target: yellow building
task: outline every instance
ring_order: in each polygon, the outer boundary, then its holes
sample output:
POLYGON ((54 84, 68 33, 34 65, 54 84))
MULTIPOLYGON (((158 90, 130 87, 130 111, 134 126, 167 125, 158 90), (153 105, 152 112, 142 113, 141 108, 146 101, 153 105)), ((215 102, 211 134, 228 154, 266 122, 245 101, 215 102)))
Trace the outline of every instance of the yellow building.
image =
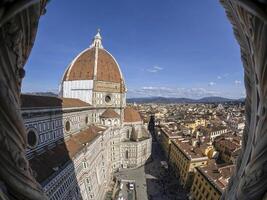
POLYGON ((221 159, 227 163, 235 163, 236 160, 241 150, 241 145, 237 142, 235 141, 233 137, 223 137, 215 139, 214 143, 213 143, 216 150, 217 152, 218 150, 221 159))
POLYGON ((170 163, 173 168, 176 175, 176 176, 180 178, 180 183, 186 188, 190 186, 190 184, 192 184, 194 176, 194 171, 195 167, 202 166, 206 166, 207 164, 208 158, 207 156, 203 154, 203 152, 206 147, 206 144, 204 148, 204 146, 198 145, 196 140, 181 138, 182 139, 178 139, 171 141, 170 162, 170 163))
POLYGON ((206 120, 203 118, 198 118, 200 119, 192 120, 184 121, 183 126, 192 131, 193 132, 195 132, 198 126, 206 126, 206 120))
POLYGON ((169 127, 165 126, 163 127, 161 127, 160 132, 161 132, 160 139, 160 143, 164 152, 165 156, 169 159, 171 146, 171 141, 182 137, 181 136, 178 132, 173 131, 167 128, 169 127))
POLYGON ((195 130, 196 128, 196 127, 201 126, 206 126, 206 119, 202 118, 197 119, 195 121, 195 130))
POLYGON ((203 167, 198 167, 196 168, 196 172, 192 186, 190 192, 190 199, 195 200, 219 200, 224 190, 228 183, 228 181, 234 169, 234 165, 230 165, 220 168, 218 168, 213 160, 211 160, 207 166, 203 167))

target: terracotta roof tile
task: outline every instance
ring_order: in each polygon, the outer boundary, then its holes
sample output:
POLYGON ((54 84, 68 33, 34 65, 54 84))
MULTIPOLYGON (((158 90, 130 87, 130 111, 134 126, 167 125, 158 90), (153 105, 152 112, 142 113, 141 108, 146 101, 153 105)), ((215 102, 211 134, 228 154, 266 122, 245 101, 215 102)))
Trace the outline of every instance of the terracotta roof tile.
POLYGON ((36 177, 37 181, 41 183, 42 182, 46 180, 49 176, 56 172, 55 169, 58 168, 62 167, 65 163, 71 160, 84 146, 84 144, 88 143, 94 140, 99 134, 99 132, 105 130, 101 128, 94 126, 90 126, 89 128, 78 133, 69 138, 68 140, 62 143, 57 145, 53 148, 52 149, 48 149, 43 153, 32 158, 29 162, 32 169, 36 175, 36 177))
POLYGON ((105 118, 120 118, 120 116, 117 112, 110 108, 109 108, 105 110, 100 117, 105 118))
POLYGON ((124 122, 137 122, 142 121, 142 119, 138 111, 131 107, 127 106, 124 110, 124 122))
POLYGON ((83 101, 79 99, 69 98, 62 98, 63 102, 62 103, 64 104, 62 104, 64 108, 75 107, 85 107, 90 106, 90 104, 83 101))
POLYGON ((64 75, 63 81, 64 80, 68 81, 77 80, 92 80, 93 78, 93 72, 95 60, 95 48, 91 48, 79 55, 79 56, 75 61, 75 62, 70 65, 69 68, 64 75))
MULTIPOLYGON (((63 77, 63 81, 82 80, 93 80, 94 69, 95 59, 95 48, 91 48, 86 50, 78 56, 66 71, 63 77)), ((97 73, 97 75, 96 80, 112 82, 121 83, 122 78, 119 69, 119 67, 114 59, 106 50, 102 49, 98 49, 97 73)))
POLYGON ((47 96, 40 96, 34 95, 22 94, 21 97, 21 107, 24 108, 35 108, 54 107, 60 107, 64 108, 77 107, 86 107, 91 105, 78 99, 68 98, 62 98, 47 96))
POLYGON ((33 170, 36 180, 40 183, 42 182, 55 172, 55 170, 58 166, 59 168, 62 166, 67 162, 70 160, 66 146, 63 142, 62 144, 57 145, 55 148, 51 149, 46 149, 46 150, 43 154, 35 156, 33 159, 29 160, 30 165, 32 170, 33 170))
POLYGON ((107 81, 120 83, 122 79, 120 74, 119 67, 116 63, 112 56, 108 54, 105 50, 101 49, 99 49, 98 56, 97 75, 97 80, 103 81, 107 81))
POLYGON ((208 165, 203 167, 197 167, 197 168, 209 181, 212 185, 218 189, 218 191, 222 192, 224 190, 228 183, 228 179, 230 178, 234 171, 235 167, 234 165, 227 165, 223 167, 219 167, 214 160, 209 160, 208 165))

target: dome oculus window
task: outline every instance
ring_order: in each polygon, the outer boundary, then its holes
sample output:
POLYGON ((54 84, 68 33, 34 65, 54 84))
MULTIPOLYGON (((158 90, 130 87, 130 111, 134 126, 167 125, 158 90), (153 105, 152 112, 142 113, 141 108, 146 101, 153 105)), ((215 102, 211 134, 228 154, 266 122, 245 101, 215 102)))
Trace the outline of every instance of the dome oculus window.
POLYGON ((111 101, 111 96, 110 95, 106 95, 105 97, 105 101, 106 103, 110 103, 111 101))
POLYGON ((32 148, 36 147, 38 143, 38 138, 36 132, 34 130, 30 129, 27 133, 27 142, 29 147, 32 148))
POLYGON ((68 133, 70 130, 70 121, 66 121, 65 125, 65 129, 68 133))

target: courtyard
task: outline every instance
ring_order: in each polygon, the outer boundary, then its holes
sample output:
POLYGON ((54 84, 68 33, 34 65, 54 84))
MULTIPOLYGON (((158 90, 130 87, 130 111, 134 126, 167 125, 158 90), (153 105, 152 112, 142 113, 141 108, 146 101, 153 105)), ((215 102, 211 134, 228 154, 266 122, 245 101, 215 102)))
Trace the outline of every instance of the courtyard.
MULTIPOLYGON (((179 183, 179 180, 171 173, 169 168, 163 165, 163 163, 166 163, 166 158, 163 153, 161 149, 159 144, 155 141, 153 141, 152 148, 152 153, 151 158, 145 165, 138 168, 132 169, 123 169, 115 174, 116 178, 124 182, 130 181, 135 182, 135 199, 138 200, 184 200, 188 199, 187 194, 189 192, 185 191, 179 183)), ((129 194, 126 192, 130 190, 125 189, 123 193, 124 198, 128 199, 129 194)))

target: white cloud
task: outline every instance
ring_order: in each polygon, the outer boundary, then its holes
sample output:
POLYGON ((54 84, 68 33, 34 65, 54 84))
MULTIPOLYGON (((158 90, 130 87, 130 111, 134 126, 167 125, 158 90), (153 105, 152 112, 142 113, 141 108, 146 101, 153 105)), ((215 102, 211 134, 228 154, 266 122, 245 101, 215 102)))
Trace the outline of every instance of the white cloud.
POLYGON ((162 90, 171 91, 172 89, 171 88, 163 87, 158 87, 146 86, 141 88, 144 90, 162 90))
POLYGON ((217 84, 216 83, 211 81, 211 82, 208 83, 209 86, 213 86, 217 84))
POLYGON ((162 67, 154 66, 155 69, 159 70, 163 70, 163 68, 162 67))
POLYGON ((151 68, 145 70, 148 72, 153 73, 157 73, 159 71, 163 70, 163 68, 158 66, 154 66, 151 68))
POLYGON ((239 80, 235 80, 234 82, 236 85, 240 85, 241 83, 241 81, 239 80))
POLYGON ((225 73, 225 74, 218 75, 217 78, 218 80, 225 79, 229 77, 229 73, 225 73))

